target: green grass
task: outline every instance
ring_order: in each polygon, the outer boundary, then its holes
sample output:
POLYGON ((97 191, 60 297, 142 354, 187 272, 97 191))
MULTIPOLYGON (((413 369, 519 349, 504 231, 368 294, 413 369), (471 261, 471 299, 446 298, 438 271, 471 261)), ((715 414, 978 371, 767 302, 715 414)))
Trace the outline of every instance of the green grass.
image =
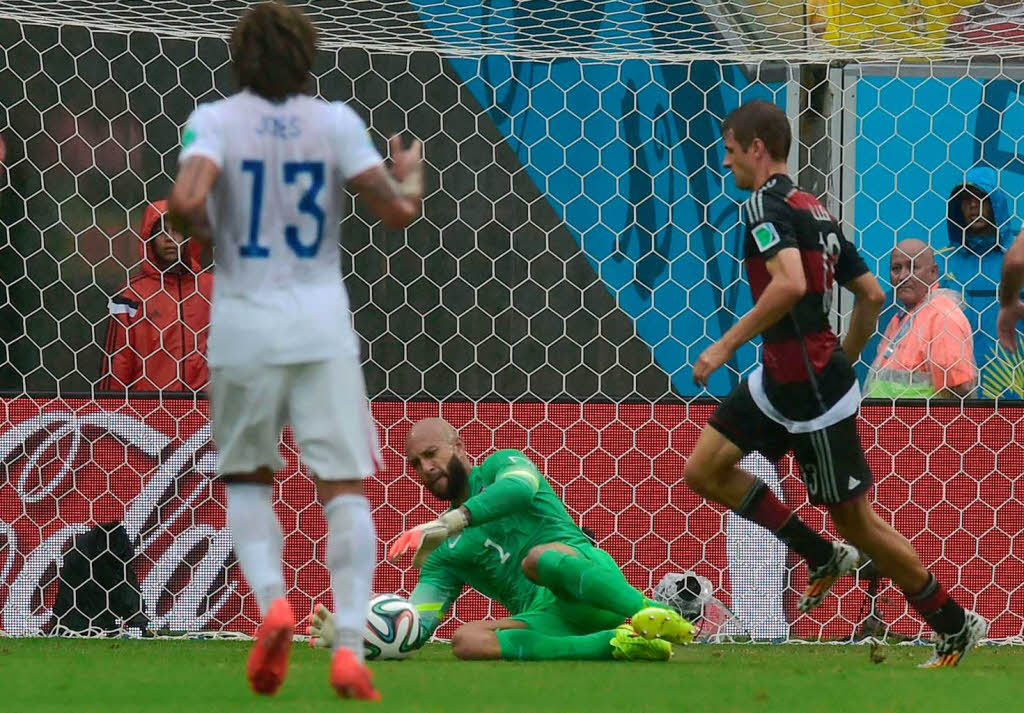
POLYGON ((321 712, 342 708, 364 708, 379 712, 467 712, 638 713, 650 712, 695 713, 770 712, 887 713, 953 710, 974 713, 1024 710, 1024 649, 990 646, 973 652, 961 668, 925 672, 914 667, 930 653, 926 647, 883 647, 884 663, 872 664, 864 646, 697 645, 679 650, 671 663, 521 663, 456 661, 446 646, 432 645, 408 661, 372 664, 385 701, 375 704, 339 701, 326 684, 328 653, 295 645, 289 678, 277 697, 260 699, 250 694, 242 673, 249 643, 216 641, 112 641, 0 639, 0 710, 5 713, 92 712, 168 713, 321 712))

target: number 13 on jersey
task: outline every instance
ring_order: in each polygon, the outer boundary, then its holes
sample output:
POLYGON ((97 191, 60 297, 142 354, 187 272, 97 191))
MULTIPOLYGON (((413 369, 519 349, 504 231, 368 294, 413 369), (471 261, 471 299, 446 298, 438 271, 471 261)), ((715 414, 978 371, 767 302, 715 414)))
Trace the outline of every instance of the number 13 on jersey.
MULTIPOLYGON (((312 258, 318 253, 322 241, 325 215, 317 201, 324 184, 325 167, 323 162, 304 161, 300 162, 285 162, 282 166, 282 180, 285 185, 296 184, 301 176, 309 175, 309 185, 300 198, 297 207, 298 212, 313 217, 316 221, 316 234, 311 242, 304 241, 297 226, 289 224, 285 228, 285 243, 300 258, 312 258)), ((248 258, 267 258, 270 254, 270 248, 260 244, 260 225, 266 176, 264 160, 244 160, 241 167, 243 172, 252 174, 251 206, 248 241, 239 247, 240 256, 248 258)))

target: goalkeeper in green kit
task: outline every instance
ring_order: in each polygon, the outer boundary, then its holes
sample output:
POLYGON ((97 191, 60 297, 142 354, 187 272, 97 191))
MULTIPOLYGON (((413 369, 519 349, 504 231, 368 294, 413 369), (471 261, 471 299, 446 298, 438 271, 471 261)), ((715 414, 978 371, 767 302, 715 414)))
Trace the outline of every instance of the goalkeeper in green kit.
MULTIPOLYGON (((437 519, 403 532, 388 551, 392 561, 409 552, 421 574, 410 600, 420 614, 419 646, 428 640, 462 590, 467 585, 506 607, 512 615, 506 619, 470 622, 456 630, 452 641, 453 653, 460 659, 551 660, 669 660, 673 644, 690 643, 695 628, 673 608, 647 598, 628 583, 611 556, 594 546, 568 514, 559 498, 532 462, 520 450, 499 450, 474 467, 456 430, 443 419, 431 418, 414 423, 406 442, 407 459, 427 489, 453 506, 437 519)), ((321 605, 313 616, 309 634, 329 646, 333 633, 329 611, 321 605)))

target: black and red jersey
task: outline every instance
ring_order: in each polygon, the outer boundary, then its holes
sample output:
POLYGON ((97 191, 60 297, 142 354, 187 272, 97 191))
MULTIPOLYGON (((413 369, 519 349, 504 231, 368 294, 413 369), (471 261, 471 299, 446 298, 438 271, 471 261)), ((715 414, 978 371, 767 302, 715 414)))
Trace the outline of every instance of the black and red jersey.
POLYGON ((829 316, 834 284, 843 284, 869 271, 854 245, 844 237, 838 222, 821 204, 815 196, 798 188, 787 175, 775 174, 741 207, 745 226, 744 261, 754 300, 758 300, 771 279, 766 263, 782 249, 795 248, 799 250, 806 279, 806 292, 790 312, 763 333, 763 393, 782 417, 795 422, 808 422, 825 416, 856 384, 856 376, 831 326, 829 316))

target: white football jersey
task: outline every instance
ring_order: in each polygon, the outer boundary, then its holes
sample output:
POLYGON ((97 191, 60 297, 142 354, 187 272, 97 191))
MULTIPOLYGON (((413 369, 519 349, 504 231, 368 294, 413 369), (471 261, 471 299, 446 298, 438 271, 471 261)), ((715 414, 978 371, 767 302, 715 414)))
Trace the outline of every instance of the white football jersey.
POLYGON ((205 156, 221 169, 206 204, 215 242, 216 271, 208 354, 210 366, 301 363, 331 358, 345 352, 358 354, 358 342, 352 327, 348 299, 341 277, 339 242, 345 184, 356 175, 382 162, 361 119, 347 105, 298 94, 276 104, 246 90, 222 100, 202 105, 191 114, 184 131, 179 163, 193 156, 205 156))

